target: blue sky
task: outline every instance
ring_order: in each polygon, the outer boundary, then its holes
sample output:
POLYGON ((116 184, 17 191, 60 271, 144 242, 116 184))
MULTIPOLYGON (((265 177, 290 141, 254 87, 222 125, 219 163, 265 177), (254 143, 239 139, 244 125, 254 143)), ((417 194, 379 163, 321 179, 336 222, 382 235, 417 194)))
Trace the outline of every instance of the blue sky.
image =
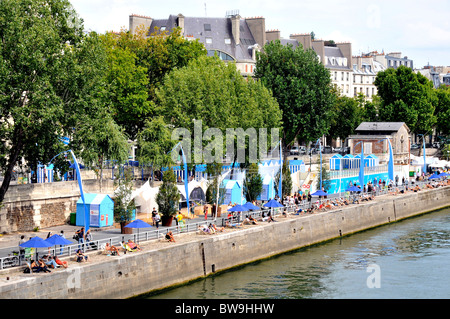
POLYGON ((439 66, 450 66, 450 0, 382 0, 374 1, 350 0, 248 0, 244 1, 234 0, 221 1, 213 0, 170 0, 166 1, 138 0, 69 0, 84 22, 85 29, 103 33, 110 30, 118 31, 122 28, 128 29, 128 18, 130 14, 146 15, 156 19, 166 18, 171 14, 181 13, 186 16, 197 17, 224 17, 228 10, 239 10, 241 17, 263 16, 265 20, 267 30, 279 29, 283 38, 288 38, 290 34, 315 32, 317 38, 327 40, 332 39, 338 42, 352 42, 353 56, 368 51, 400 52, 405 56, 414 60, 414 67, 419 68, 429 64, 439 66))

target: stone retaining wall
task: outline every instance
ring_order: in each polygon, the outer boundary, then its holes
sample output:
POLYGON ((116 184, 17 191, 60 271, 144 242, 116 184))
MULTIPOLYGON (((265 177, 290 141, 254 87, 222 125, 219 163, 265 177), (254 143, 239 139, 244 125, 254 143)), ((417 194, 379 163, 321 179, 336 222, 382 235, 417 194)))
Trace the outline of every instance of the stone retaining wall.
POLYGON ((165 248, 147 251, 137 254, 129 254, 100 263, 89 263, 50 274, 22 279, 9 283, 0 284, 0 298, 126 298, 183 283, 220 271, 296 249, 392 222, 423 213, 449 206, 450 185, 446 187, 394 196, 390 195, 365 204, 353 205, 327 212, 314 214, 291 219, 278 218, 278 222, 252 227, 238 231, 210 236, 199 236, 198 240, 186 243, 175 243, 165 248))

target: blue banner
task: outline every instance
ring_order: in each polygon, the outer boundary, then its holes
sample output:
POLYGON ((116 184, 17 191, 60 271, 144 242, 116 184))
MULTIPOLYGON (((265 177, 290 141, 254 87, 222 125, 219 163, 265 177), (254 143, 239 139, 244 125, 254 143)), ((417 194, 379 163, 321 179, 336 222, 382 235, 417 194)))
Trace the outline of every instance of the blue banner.
POLYGON ((361 145, 361 153, 360 166, 359 177, 359 181, 361 189, 365 188, 364 187, 364 154, 363 143, 361 142, 360 141, 361 145))
POLYGON ((89 228, 89 224, 90 216, 88 207, 85 202, 84 193, 82 187, 82 180, 79 165, 74 154, 72 150, 69 150, 73 158, 77 176, 77 178, 80 190, 82 202, 85 209, 85 219, 84 217, 85 225, 85 231, 86 233, 89 228))
POLYGON ((426 157, 425 139, 425 136, 423 136, 423 158, 424 162, 423 169, 423 173, 426 174, 427 172, 426 157))
POLYGON ((390 139, 387 139, 389 148, 389 155, 388 172, 388 177, 392 182, 394 179, 394 166, 393 153, 391 144, 389 140, 390 139))
POLYGON ((282 147, 281 142, 280 140, 279 147, 279 151, 280 157, 279 161, 280 167, 280 174, 279 185, 279 189, 278 191, 280 200, 281 202, 283 198, 282 193, 282 170, 283 166, 282 155, 282 147))

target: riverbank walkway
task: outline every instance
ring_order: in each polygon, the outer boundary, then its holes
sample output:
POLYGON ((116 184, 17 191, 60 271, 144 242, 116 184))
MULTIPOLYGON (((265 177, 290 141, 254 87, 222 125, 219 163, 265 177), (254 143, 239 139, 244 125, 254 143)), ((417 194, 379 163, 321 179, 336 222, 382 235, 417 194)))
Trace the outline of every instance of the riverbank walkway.
MULTIPOLYGON (((130 239, 138 243, 143 251, 152 250, 197 240, 202 236, 213 236, 224 233, 233 232, 252 227, 259 227, 270 222, 267 218, 268 210, 262 211, 244 212, 240 220, 228 220, 226 216, 221 217, 214 220, 210 216, 206 222, 203 216, 188 220, 184 227, 192 226, 190 231, 182 231, 178 226, 162 227, 157 231, 141 231, 138 238, 136 229, 133 234, 127 236, 120 234, 120 229, 111 229, 93 231, 96 249, 87 249, 85 254, 89 256, 87 263, 95 263, 104 261, 110 258, 121 258, 127 254, 137 254, 141 252, 127 252, 120 246, 120 242, 130 239), (105 252, 101 243, 110 243, 119 248, 119 256, 109 256, 105 252), (214 222, 218 229, 215 233, 201 231, 214 222), (167 231, 172 231, 175 235, 175 242, 169 242, 164 237, 167 231), (245 215, 252 215, 256 220, 256 225, 250 221, 245 222, 245 215), (154 238, 142 238, 143 233, 147 236, 150 232, 159 234, 154 238), (228 221, 235 225, 231 227, 223 227, 228 221), (265 217, 261 216, 264 211, 265 217)), ((408 190, 403 186, 395 187, 378 192, 371 200, 364 195, 353 193, 343 197, 338 195, 319 200, 315 199, 311 203, 303 203, 294 207, 290 206, 274 211, 273 217, 275 221, 285 220, 295 218, 301 218, 310 214, 318 214, 356 205, 363 205, 365 201, 370 202, 384 199, 388 196, 401 196, 408 193, 426 190, 432 188, 450 186, 450 180, 418 183, 414 185, 415 189, 410 186, 408 190), (347 204, 343 203, 342 200, 347 200, 347 204)), ((45 276, 50 274, 44 272, 29 274, 24 274, 25 263, 14 267, 6 267, 0 271, 0 284, 26 277, 35 276, 45 276)), ((67 238, 71 238, 74 233, 80 226, 63 225, 53 227, 36 232, 22 234, 31 237, 38 236, 44 239, 49 231, 55 234, 63 230, 67 238)), ((21 234, 12 234, 0 236, 0 250, 11 251, 18 248, 18 240, 21 234)), ((74 254, 61 255, 60 259, 68 262, 68 268, 84 264, 76 262, 74 254)), ((51 269, 52 272, 58 272, 65 268, 51 269)), ((60 247, 56 247, 56 254, 60 251, 60 247)), ((63 247, 66 254, 69 247, 63 247)), ((38 255, 43 256, 45 252, 38 255)))

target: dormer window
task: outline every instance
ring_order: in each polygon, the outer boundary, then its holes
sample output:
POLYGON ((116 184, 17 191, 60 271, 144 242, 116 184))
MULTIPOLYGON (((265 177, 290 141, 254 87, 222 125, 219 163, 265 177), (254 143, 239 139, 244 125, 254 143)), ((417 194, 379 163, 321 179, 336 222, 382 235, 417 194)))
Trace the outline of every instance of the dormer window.
POLYGON ((211 24, 204 24, 204 31, 211 31, 211 24))
POLYGON ((226 44, 231 44, 231 39, 230 38, 226 38, 224 39, 225 43, 226 44))

